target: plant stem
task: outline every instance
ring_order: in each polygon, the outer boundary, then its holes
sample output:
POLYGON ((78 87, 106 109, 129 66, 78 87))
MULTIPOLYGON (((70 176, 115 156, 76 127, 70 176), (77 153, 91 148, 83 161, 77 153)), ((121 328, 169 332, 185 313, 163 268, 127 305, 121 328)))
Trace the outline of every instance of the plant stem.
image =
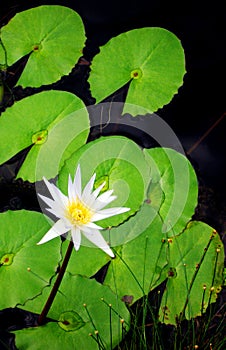
POLYGON ((206 131, 190 149, 186 152, 188 156, 189 155, 199 146, 199 145, 209 134, 223 119, 226 115, 226 113, 223 113, 219 119, 206 131))
POLYGON ((46 317, 51 306, 53 302, 58 290, 65 272, 67 266, 73 249, 73 243, 71 240, 68 246, 67 251, 65 256, 61 267, 56 280, 54 284, 50 294, 38 319, 38 324, 41 325, 44 323, 45 323, 46 317))

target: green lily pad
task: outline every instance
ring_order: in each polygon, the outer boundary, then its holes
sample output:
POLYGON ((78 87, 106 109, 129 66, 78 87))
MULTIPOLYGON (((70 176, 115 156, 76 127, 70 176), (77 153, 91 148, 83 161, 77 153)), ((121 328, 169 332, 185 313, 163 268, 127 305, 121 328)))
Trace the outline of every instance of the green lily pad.
MULTIPOLYGON (((149 227, 151 223, 154 219, 157 214, 150 206, 145 203, 138 212, 123 224, 109 229, 101 230, 101 233, 105 239, 109 243, 111 247, 116 247, 116 251, 118 249, 117 246, 124 245, 137 237, 145 231, 149 227)), ((100 249, 95 246, 91 246, 90 242, 86 238, 82 236, 82 241, 80 249, 76 253, 71 256, 67 269, 72 275, 78 274, 90 277, 99 271, 103 266, 107 264, 111 261, 114 261, 107 254, 100 249)), ((62 245, 62 250, 64 256, 68 245, 68 241, 64 241, 62 245)), ((139 255, 137 259, 139 259, 139 255)))
POLYGON ((182 154, 172 149, 166 148, 155 148, 151 149, 144 149, 144 153, 147 161, 151 169, 151 182, 148 196, 151 202, 151 204, 159 213, 163 221, 163 226, 162 230, 165 232, 169 231, 167 236, 179 234, 185 227, 187 223, 191 218, 195 211, 198 199, 198 184, 195 172, 189 160, 182 154))
POLYGON ((60 170, 59 177, 59 186, 65 193, 67 190, 68 174, 74 175, 77 165, 81 164, 83 188, 95 172, 96 174, 96 181, 93 187, 98 187, 103 181, 107 182, 104 190, 113 189, 117 199, 112 202, 108 207, 116 207, 120 206, 129 207, 131 211, 97 222, 103 227, 116 226, 126 220, 129 216, 134 214, 140 207, 146 195, 147 188, 150 178, 148 165, 145 161, 142 151, 135 143, 126 137, 118 136, 112 136, 108 137, 102 137, 83 146, 77 151, 65 162, 65 166, 60 170))
MULTIPOLYGON (((185 73, 185 63, 184 52, 179 39, 172 33, 166 29, 154 27, 150 28, 146 27, 132 30, 121 34, 113 38, 106 44, 100 48, 100 53, 95 56, 92 62, 89 80, 91 91, 97 102, 99 102, 130 81, 129 88, 125 103, 137 105, 147 108, 149 111, 154 112, 169 102, 177 92, 179 87, 183 84, 183 77, 185 73)), ((124 112, 134 113, 131 108, 127 112, 127 105, 125 104, 124 112)))
POLYGON ((0 39, 0 59, 1 57, 0 64, 0 71, 1 71, 5 70, 7 66, 6 63, 6 53, 4 49, 4 46, 1 40, 1 37, 0 39))
POLYGON ((189 319, 202 315, 206 310, 208 304, 216 301, 217 295, 220 291, 223 284, 224 256, 224 248, 219 236, 215 230, 203 222, 191 222, 183 233, 173 238, 169 246, 169 268, 167 272, 168 279, 166 289, 162 298, 159 316, 160 321, 169 324, 176 324, 177 320, 184 318, 189 319))
POLYGON ((60 252, 61 240, 57 239, 47 244, 38 246, 37 244, 44 234, 49 230, 50 226, 43 214, 35 212, 22 210, 18 211, 10 211, 0 214, 0 230, 1 234, 0 241, 1 241, 0 248, 0 296, 0 309, 8 307, 14 307, 18 304, 23 304, 27 300, 36 296, 42 291, 43 287, 49 284, 51 277, 55 274, 59 262, 61 258, 60 252))
MULTIPOLYGON (((126 244, 130 241, 134 239, 144 232, 154 219, 157 214, 146 202, 137 213, 126 221, 121 225, 107 229, 101 230, 101 234, 110 245, 112 247, 116 247, 116 251, 118 249, 117 246, 126 244)), ((82 240, 81 245, 79 249, 76 253, 71 255, 70 260, 68 264, 67 270, 73 275, 79 274, 88 277, 95 275, 101 268, 107 264, 112 261, 111 257, 104 252, 100 249, 93 245, 91 246, 90 242, 82 235, 82 240)), ((64 257, 68 246, 68 242, 67 240, 62 243, 62 253, 64 257)))
POLYGON ((117 256, 111 262, 108 269, 104 283, 110 286, 112 290, 122 298, 126 295, 132 296, 133 303, 134 302, 144 295, 147 294, 166 279, 166 274, 164 272, 168 262, 167 255, 168 246, 167 244, 167 240, 161 229, 162 225, 161 219, 154 209, 149 204, 145 204, 141 210, 134 218, 133 223, 136 219, 136 216, 141 215, 144 219, 148 216, 150 220, 150 225, 141 233, 137 237, 123 245, 115 248, 117 256))
POLYGON ((89 131, 89 120, 87 111, 82 101, 73 94, 68 92, 51 90, 38 93, 19 101, 2 113, 0 120, 0 146, 1 150, 0 159, 0 164, 2 164, 20 151, 28 147, 32 146, 27 155, 16 177, 33 182, 37 180, 41 180, 43 176, 50 178, 55 177, 64 161, 71 153, 80 147, 86 142, 89 131))
MULTIPOLYGON (((84 238, 82 234, 82 243, 78 251, 74 251, 71 256, 67 267, 67 271, 73 275, 81 275, 89 278, 96 274, 103 266, 107 264, 111 261, 111 257, 103 251, 95 246, 90 247, 90 243, 85 241, 85 236, 84 238)), ((66 253, 68 245, 68 239, 62 243, 62 255, 64 256, 66 253)), ((100 232, 103 234, 103 231, 100 232)))
POLYGON ((53 83, 58 80, 64 75, 68 75, 81 56, 85 41, 85 31, 83 23, 79 15, 71 9, 63 6, 53 5, 44 5, 38 7, 32 8, 16 14, 5 26, 1 28, 1 39, 6 50, 7 54, 7 62, 5 62, 5 55, 3 50, 0 50, 0 63, 10 66, 26 55, 29 55, 26 65, 17 83, 23 87, 29 86, 36 87, 53 83))
MULTIPOLYGON (((106 230, 101 231, 102 235, 104 236, 105 240, 109 242, 112 247, 116 247, 127 243, 135 239, 149 228, 155 218, 158 214, 156 210, 155 210, 150 206, 149 201, 145 201, 145 203, 141 206, 139 211, 135 215, 130 217, 125 223, 116 227, 112 227, 106 230)), ((160 233, 161 235, 161 230, 160 233)))
MULTIPOLYGON (((130 318, 129 313, 126 307, 109 288, 98 283, 94 280, 87 279, 80 276, 72 276, 69 274, 65 274, 60 287, 60 294, 58 292, 49 312, 48 317, 52 318, 56 322, 50 322, 43 326, 16 331, 16 345, 19 349, 23 350, 31 348, 35 350, 47 347, 56 350, 70 350, 91 349, 93 350, 102 348, 107 349, 112 349, 122 340, 122 324, 124 328, 124 335, 128 326, 130 318)), ((39 313, 47 299, 51 289, 48 287, 43 291, 42 295, 27 303, 25 307, 31 311, 39 313)))

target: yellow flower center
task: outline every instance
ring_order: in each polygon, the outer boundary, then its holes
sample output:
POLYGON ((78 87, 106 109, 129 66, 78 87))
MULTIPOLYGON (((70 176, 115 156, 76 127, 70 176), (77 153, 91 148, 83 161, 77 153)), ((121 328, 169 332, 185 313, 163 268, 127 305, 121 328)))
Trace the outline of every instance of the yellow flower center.
POLYGON ((87 224, 91 219, 93 214, 92 211, 79 200, 77 198, 77 200, 71 203, 67 206, 67 211, 66 215, 73 225, 80 224, 87 224))

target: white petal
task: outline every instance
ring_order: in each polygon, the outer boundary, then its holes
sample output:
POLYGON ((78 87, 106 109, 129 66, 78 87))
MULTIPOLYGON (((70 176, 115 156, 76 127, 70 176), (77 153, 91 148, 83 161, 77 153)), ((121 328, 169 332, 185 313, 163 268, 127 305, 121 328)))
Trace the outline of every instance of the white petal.
POLYGON ((57 217, 60 218, 64 215, 65 209, 61 202, 60 203, 56 202, 51 199, 46 197, 39 194, 37 195, 51 208, 47 208, 45 209, 52 213, 57 217))
POLYGON ((68 180, 68 198, 70 202, 73 202, 74 201, 76 196, 75 197, 75 192, 74 190, 75 186, 73 184, 71 177, 71 176, 69 173, 68 180))
POLYGON ((55 216, 56 216, 56 218, 62 219, 64 218, 64 214, 63 210, 58 210, 58 208, 53 208, 55 209, 51 208, 46 208, 47 211, 51 213, 55 216))
POLYGON ((78 164, 78 165, 75 176, 73 184, 73 189, 75 196, 77 195, 80 199, 81 197, 81 173, 80 164, 78 164))
POLYGON ((85 225, 85 226, 92 229, 99 229, 97 230, 102 229, 104 228, 100 226, 95 224, 96 223, 90 222, 85 225))
POLYGON ((78 251, 80 247, 81 241, 81 234, 79 229, 74 227, 71 229, 71 233, 74 246, 76 251, 78 251))
POLYGON ((93 228, 91 227, 86 226, 88 225, 83 225, 81 226, 77 226, 80 230, 81 231, 84 233, 84 232, 88 234, 91 234, 93 230, 93 228))
POLYGON ((50 207, 53 207, 56 202, 53 200, 40 194, 37 195, 50 207))
POLYGON ((88 203, 90 196, 92 192, 93 187, 96 175, 97 174, 94 174, 86 185, 83 191, 82 195, 82 199, 84 203, 88 205, 88 203))
POLYGON ((114 256, 113 252, 112 251, 102 236, 98 230, 92 230, 92 232, 91 233, 83 232, 83 233, 89 241, 90 241, 106 253, 113 258, 114 256))
POLYGON ((105 182, 103 183, 95 190, 89 195, 87 194, 86 196, 85 203, 91 210, 95 211, 96 206, 95 202, 98 200, 96 199, 99 193, 104 186, 105 184, 105 182))
POLYGON ((45 243, 50 240, 55 238, 67 232, 69 228, 65 227, 63 220, 58 220, 52 227, 44 236, 37 244, 41 244, 45 243))
POLYGON ((109 190, 103 193, 97 198, 99 200, 97 201, 104 202, 110 197, 113 192, 113 190, 109 190))
POLYGON ((104 209, 94 214, 92 218, 92 222, 98 221, 106 218, 120 214, 126 212, 130 210, 130 208, 124 207, 114 207, 112 208, 104 209))
POLYGON ((66 229, 67 227, 68 231, 71 230, 72 226, 73 228, 74 226, 68 218, 64 216, 64 217, 61 218, 64 223, 66 229))
POLYGON ((109 196, 109 198, 106 197, 104 201, 99 201, 99 198, 97 198, 97 199, 94 205, 95 205, 95 206, 94 210, 97 211, 101 209, 109 204, 118 197, 116 196, 109 196))
POLYGON ((51 183, 44 177, 43 178, 43 179, 54 201, 55 201, 59 203, 62 202, 66 207, 68 200, 68 199, 55 185, 51 183))
POLYGON ((104 181, 97 189, 93 191, 92 195, 96 198, 97 198, 97 197, 104 186, 105 186, 106 182, 104 181))

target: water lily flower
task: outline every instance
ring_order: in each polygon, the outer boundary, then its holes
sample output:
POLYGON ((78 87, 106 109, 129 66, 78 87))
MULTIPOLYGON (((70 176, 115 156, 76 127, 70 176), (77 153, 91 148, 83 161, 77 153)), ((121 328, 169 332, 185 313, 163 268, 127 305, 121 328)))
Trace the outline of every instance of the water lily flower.
POLYGON ((103 229, 94 222, 126 212, 130 210, 130 208, 124 207, 115 207, 104 209, 103 208, 116 199, 116 196, 112 195, 113 190, 109 190, 100 194, 101 191, 105 185, 104 181, 97 189, 93 190, 96 174, 93 175, 85 187, 82 192, 81 183, 81 174, 80 165, 78 165, 74 180, 73 182, 69 174, 68 185, 68 196, 62 193, 55 185, 44 178, 43 179, 52 197, 52 199, 39 194, 40 197, 48 206, 47 210, 59 219, 37 244, 42 244, 54 238, 65 234, 70 231, 72 240, 76 251, 79 249, 81 242, 81 232, 91 242, 112 257, 114 257, 114 255, 108 244, 104 239, 99 230, 103 229))

